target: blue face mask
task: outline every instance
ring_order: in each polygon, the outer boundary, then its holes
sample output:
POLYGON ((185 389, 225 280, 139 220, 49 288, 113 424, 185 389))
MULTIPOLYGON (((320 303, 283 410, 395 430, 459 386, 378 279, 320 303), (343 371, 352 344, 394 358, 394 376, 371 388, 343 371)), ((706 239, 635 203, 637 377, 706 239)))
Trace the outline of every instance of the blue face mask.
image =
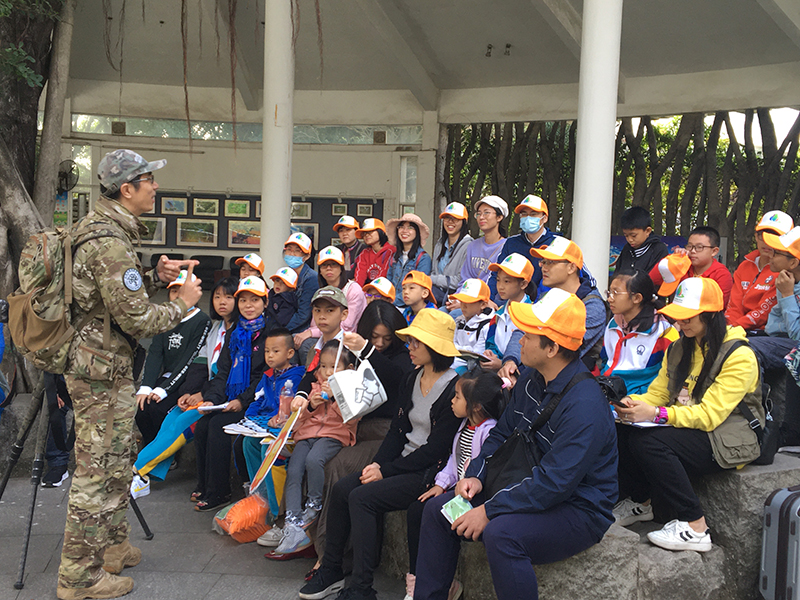
POLYGON ((520 226, 521 230, 527 234, 531 234, 537 232, 541 227, 541 217, 523 216, 520 220, 520 226))
POLYGON ((302 266, 304 262, 304 259, 301 255, 301 257, 289 255, 284 254, 283 258, 286 265, 292 269, 296 269, 302 266))

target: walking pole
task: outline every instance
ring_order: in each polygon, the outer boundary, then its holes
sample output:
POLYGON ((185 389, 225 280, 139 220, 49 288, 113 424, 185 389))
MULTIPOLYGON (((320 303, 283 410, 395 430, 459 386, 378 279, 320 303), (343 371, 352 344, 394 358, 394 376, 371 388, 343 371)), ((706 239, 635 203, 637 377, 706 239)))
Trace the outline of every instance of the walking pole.
POLYGON ((136 500, 131 496, 130 499, 130 505, 134 512, 138 520, 144 531, 146 540, 152 540, 154 536, 152 532, 149 528, 147 523, 137 504, 136 500))
POLYGON ((22 553, 20 558, 17 581, 14 585, 14 589, 21 590, 24 586, 24 574, 31 533, 38 490, 41 483, 41 479, 44 462, 44 453, 49 430, 49 418, 48 420, 49 408, 46 399, 43 399, 40 412, 40 418, 39 427, 37 433, 35 453, 31 478, 31 499, 28 517, 23 543, 22 553))
POLYGON ((23 450, 25 442, 29 434, 44 402, 44 382, 42 374, 40 372, 33 394, 31 405, 20 430, 17 439, 10 452, 7 468, 0 482, 0 498, 1 500, 11 474, 19 459, 23 450))

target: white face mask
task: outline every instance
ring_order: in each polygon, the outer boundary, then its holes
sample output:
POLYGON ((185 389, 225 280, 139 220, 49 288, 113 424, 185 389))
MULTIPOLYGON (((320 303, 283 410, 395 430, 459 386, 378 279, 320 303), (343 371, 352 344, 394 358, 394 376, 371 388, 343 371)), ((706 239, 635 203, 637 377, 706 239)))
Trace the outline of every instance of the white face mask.
POLYGON ((524 233, 531 234, 537 232, 541 227, 541 217, 525 216, 520 218, 520 227, 524 233))

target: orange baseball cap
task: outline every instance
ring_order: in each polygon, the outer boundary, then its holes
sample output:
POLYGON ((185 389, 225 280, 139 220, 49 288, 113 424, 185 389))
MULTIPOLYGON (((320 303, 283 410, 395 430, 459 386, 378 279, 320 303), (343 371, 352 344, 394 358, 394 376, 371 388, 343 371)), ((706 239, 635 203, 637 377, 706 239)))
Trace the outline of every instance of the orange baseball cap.
POLYGON ((491 263, 488 268, 491 271, 497 271, 502 270, 511 277, 522 279, 527 282, 530 282, 534 274, 534 268, 531 262, 522 255, 515 253, 511 253, 500 263, 491 263))
POLYGON ((303 252, 307 254, 311 252, 312 242, 310 238, 301 232, 291 234, 284 244, 284 248, 290 244, 294 244, 298 246, 303 252))
POLYGON ((468 212, 466 206, 461 203, 457 202, 451 202, 440 215, 440 219, 446 216, 450 216, 462 220, 469 220, 468 212))
POLYGON ((659 310, 659 312, 675 320, 689 319, 703 312, 718 312, 724 310, 724 301, 721 289, 715 280, 703 277, 693 277, 684 280, 680 283, 672 303, 659 310))
POLYGON ((531 249, 530 253, 534 256, 540 258, 554 260, 566 260, 575 265, 579 269, 583 268, 583 256, 580 247, 574 242, 564 237, 556 236, 548 246, 542 246, 538 249, 531 249))
POLYGON ((793 227, 790 231, 783 235, 779 236, 769 233, 764 233, 763 238, 765 243, 774 249, 789 253, 800 261, 800 227, 793 227))
POLYGON ((755 228, 756 231, 774 231, 781 235, 788 233, 795 225, 791 216, 782 211, 775 210, 765 213, 755 228))
POLYGON ((251 267, 257 270, 262 276, 265 268, 263 261, 259 255, 254 253, 249 253, 242 257, 238 258, 235 262, 235 264, 240 265, 246 263, 251 267))
POLYGON ((377 293, 390 302, 394 302, 396 295, 396 290, 394 285, 387 278, 379 277, 362 287, 364 292, 372 291, 377 293))
POLYGON ((688 272, 691 265, 691 261, 689 257, 683 254, 675 253, 667 256, 660 260, 657 266, 663 282, 659 288, 658 295, 664 297, 670 296, 675 290, 682 279, 688 272))
POLYGON ((259 296, 267 296, 268 292, 266 282, 260 277, 250 276, 240 281, 237 290, 233 296, 238 296, 240 293, 245 291, 250 292, 259 296))
POLYGON ((347 215, 343 215, 333 227, 333 230, 337 233, 340 228, 357 229, 359 228, 358 222, 354 217, 347 215))
POLYGON ((356 231, 356 235, 358 238, 362 238, 364 234, 372 231, 379 230, 386 232, 386 228, 384 224, 380 219, 374 218, 369 218, 364 220, 363 225, 356 231))
POLYGON ((411 270, 404 278, 402 283, 411 282, 426 288, 430 293, 430 299, 433 300, 432 283, 431 278, 426 274, 420 271, 411 270))
POLYGON ((527 196, 515 207, 514 212, 518 214, 525 208, 538 212, 542 212, 546 215, 549 215, 548 207, 544 200, 538 196, 531 194, 527 196))
POLYGON ((586 308, 582 301, 575 295, 558 288, 552 288, 539 301, 534 304, 511 302, 509 306, 509 314, 514 324, 524 332, 544 336, 566 348, 575 351, 581 347, 586 330, 586 308))
POLYGON ((488 286, 483 280, 475 278, 471 278, 464 281, 460 287, 455 293, 449 297, 465 303, 472 303, 480 301, 484 301, 488 302, 490 299, 490 290, 488 286))
POLYGON ((297 273, 292 269, 288 267, 281 267, 275 274, 270 277, 271 280, 279 279, 285 283, 288 287, 292 289, 296 289, 298 277, 297 273))
POLYGON ((320 251, 317 260, 317 264, 321 266, 324 262, 333 261, 344 267, 345 261, 344 256, 341 250, 334 246, 329 246, 320 251))

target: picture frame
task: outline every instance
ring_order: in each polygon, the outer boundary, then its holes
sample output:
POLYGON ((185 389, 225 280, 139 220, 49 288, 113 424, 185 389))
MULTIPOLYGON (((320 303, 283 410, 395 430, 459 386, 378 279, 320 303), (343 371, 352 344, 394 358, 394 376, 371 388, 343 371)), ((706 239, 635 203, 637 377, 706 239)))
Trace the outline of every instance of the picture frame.
POLYGON ((226 199, 225 204, 224 216, 228 217, 246 219, 250 217, 250 200, 226 199))
POLYGON ((311 220, 312 216, 312 202, 291 202, 291 220, 311 220))
POLYGON ((403 215, 408 214, 415 214, 415 206, 413 205, 402 205, 401 207, 403 215))
POLYGON ((373 204, 357 204, 357 217, 366 217, 368 218, 373 216, 373 204))
POLYGON ((218 247, 218 221, 214 219, 177 219, 177 225, 176 246, 183 246, 218 247))
POLYGON ((166 217, 143 217, 143 216, 138 219, 148 228, 148 233, 141 237, 141 243, 149 245, 166 245, 166 217))
POLYGON ((347 215, 348 209, 347 204, 333 203, 331 210, 331 215, 335 217, 339 217, 347 215))
POLYGON ((307 235, 312 241, 314 250, 319 250, 319 224, 315 223, 299 223, 291 222, 291 233, 296 233, 301 232, 307 235))
POLYGON ((257 200, 255 206, 255 218, 257 219, 261 219, 262 202, 263 201, 257 200))
POLYGON ((340 240, 338 236, 334 236, 336 237, 331 237, 329 245, 341 248, 343 245, 342 241, 340 240))
POLYGON ((193 198, 193 216, 211 217, 215 217, 219 216, 219 200, 215 198, 193 198))
POLYGON ((166 215, 188 215, 187 206, 187 198, 173 197, 161 197, 161 214, 166 215))
POLYGON ((233 248, 259 249, 261 241, 261 224, 257 221, 244 221, 232 220, 228 222, 228 247, 233 248))

